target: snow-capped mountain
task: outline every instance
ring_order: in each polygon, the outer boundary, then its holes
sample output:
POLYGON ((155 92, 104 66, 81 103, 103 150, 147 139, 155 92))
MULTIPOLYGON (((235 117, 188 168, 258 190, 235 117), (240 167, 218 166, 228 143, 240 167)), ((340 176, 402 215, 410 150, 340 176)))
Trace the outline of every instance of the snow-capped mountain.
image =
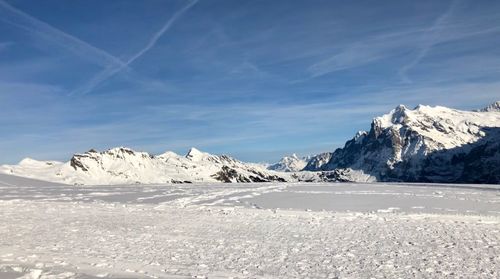
POLYGON ((28 158, 23 160, 17 165, 0 165, 0 173, 8 174, 54 182, 91 185, 102 184, 224 182, 263 182, 278 181, 282 182, 309 181, 364 181, 448 182, 459 183, 500 183, 500 101, 485 108, 475 111, 464 111, 438 106, 434 107, 420 105, 412 110, 400 105, 387 114, 373 119, 370 131, 360 131, 342 147, 331 153, 323 153, 310 158, 300 158, 295 155, 285 157, 278 163, 267 167, 259 164, 244 163, 225 155, 212 155, 192 148, 184 157, 169 151, 156 156, 122 147, 100 152, 93 150, 80 154, 75 154, 68 162, 46 161, 38 161, 28 158))
POLYGON ((317 155, 311 157, 308 161, 306 165, 303 169, 303 170, 310 171, 318 170, 322 168, 324 164, 328 163, 330 160, 332 156, 333 152, 324 152, 326 153, 321 153, 317 155))
POLYGON ((296 154, 292 154, 291 156, 287 156, 283 157, 280 161, 267 167, 267 169, 276 171, 285 172, 297 172, 303 170, 304 168, 308 163, 308 161, 312 158, 308 157, 303 157, 299 158, 296 154))
POLYGON ((478 111, 485 112, 500 112, 500 101, 498 101, 494 103, 478 111))
POLYGON ((51 161, 38 161, 31 159, 24 159, 17 165, 5 165, 0 167, 0 173, 4 173, 50 181, 71 184, 97 185, 97 184, 164 183, 222 182, 254 182, 285 181, 290 179, 288 175, 268 170, 256 164, 244 163, 225 155, 218 156, 202 152, 194 148, 190 149, 186 156, 182 156, 169 152, 154 156, 144 152, 138 152, 125 147, 120 147, 101 152, 90 150, 82 154, 76 154, 66 163, 51 161))
POLYGON ((329 178, 334 180, 342 174, 344 180, 362 180, 366 181, 368 177, 381 181, 447 182, 474 183, 500 183, 500 113, 498 109, 499 101, 484 109, 477 111, 462 111, 438 106, 434 107, 420 105, 413 109, 409 109, 402 105, 397 107, 389 113, 373 120, 370 131, 359 133, 342 148, 336 150, 328 162, 316 168, 312 167, 306 169, 314 171, 330 171, 329 178))

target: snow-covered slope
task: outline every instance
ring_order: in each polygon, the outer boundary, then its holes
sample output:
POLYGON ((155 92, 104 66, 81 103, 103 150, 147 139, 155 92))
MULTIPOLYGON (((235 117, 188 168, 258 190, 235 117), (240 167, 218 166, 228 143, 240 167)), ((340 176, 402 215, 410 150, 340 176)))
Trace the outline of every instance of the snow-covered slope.
POLYGON ((485 112, 500 112, 500 101, 496 101, 498 102, 493 103, 490 105, 478 111, 485 112))
POLYGON ((283 182, 310 181, 396 181, 419 182, 484 183, 500 183, 500 101, 478 111, 462 111, 439 106, 433 107, 420 105, 411 110, 401 105, 390 112, 373 120, 370 131, 360 131, 341 148, 332 153, 323 153, 311 158, 299 158, 295 155, 283 158, 279 163, 268 167, 257 164, 244 163, 224 155, 219 156, 206 153, 193 148, 184 156, 169 152, 154 156, 144 152, 138 152, 123 147, 115 148, 102 152, 91 150, 82 154, 75 154, 69 162, 45 161, 38 161, 28 158, 23 160, 17 165, 0 165, 0 173, 8 174, 67 184, 84 184, 88 185, 103 184, 221 182, 258 182, 279 181, 283 182))
POLYGON ((317 168, 305 168, 314 171, 353 172, 357 175, 349 180, 366 179, 362 174, 384 181, 453 182, 500 183, 500 112, 498 108, 499 101, 479 111, 462 111, 439 106, 433 107, 420 105, 413 109, 409 109, 402 105, 397 107, 389 113, 374 119, 370 131, 359 133, 342 148, 335 151, 327 163, 317 168))
POLYGON ((299 158, 296 154, 292 154, 291 156, 287 156, 283 157, 280 161, 267 167, 270 170, 285 172, 297 172, 303 170, 304 168, 308 163, 308 161, 312 158, 308 157, 303 157, 299 158))
POLYGON ((38 188, 42 187, 51 186, 62 186, 65 184, 61 184, 50 182, 39 180, 23 177, 12 175, 4 174, 0 173, 0 186, 8 186, 17 188, 18 187, 26 187, 26 186, 38 188))
POLYGON ((134 151, 128 148, 120 147, 101 152, 91 150, 82 154, 75 154, 70 161, 65 163, 52 161, 48 162, 37 161, 32 159, 24 159, 17 165, 5 165, 0 167, 0 173, 10 174, 60 183, 94 185, 101 184, 162 183, 222 182, 253 182, 286 181, 290 179, 288 175, 268 170, 256 164, 247 164, 224 155, 219 156, 213 155, 191 148, 185 157, 169 152, 154 156, 147 153, 134 151))
POLYGON ((328 163, 330 160, 332 156, 333 152, 324 152, 326 153, 321 153, 312 157, 309 159, 307 165, 302 169, 308 171, 314 170, 318 170, 322 168, 324 164, 328 163))

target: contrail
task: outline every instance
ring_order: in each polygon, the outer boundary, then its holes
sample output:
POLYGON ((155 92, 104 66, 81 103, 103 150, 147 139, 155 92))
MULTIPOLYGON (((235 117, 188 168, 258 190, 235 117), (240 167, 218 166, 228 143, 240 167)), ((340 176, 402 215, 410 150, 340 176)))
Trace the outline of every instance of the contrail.
POLYGON ((416 57, 408 64, 404 66, 400 69, 399 74, 404 82, 411 83, 411 81, 408 76, 408 72, 417 65, 419 64, 422 59, 426 57, 430 50, 437 42, 437 38, 441 32, 443 26, 449 19, 451 17, 458 2, 458 0, 454 0, 446 11, 434 21, 434 23, 427 31, 427 37, 424 41, 416 57))
POLYGON ((116 67, 127 67, 128 64, 108 53, 87 43, 44 22, 8 4, 7 2, 0 0, 0 20, 27 31, 67 49, 72 52, 89 60, 98 65, 106 67, 112 65, 116 67))
POLYGON ((79 94, 80 95, 84 95, 90 92, 97 86, 107 80, 113 76, 117 73, 121 71, 143 55, 153 47, 165 32, 169 30, 174 23, 186 12, 198 2, 198 0, 194 0, 175 13, 162 27, 158 32, 156 32, 146 45, 146 46, 139 51, 130 58, 122 65, 115 65, 104 70, 100 72, 91 79, 85 84, 83 86, 72 91, 69 95, 79 94))
POLYGON ((133 62, 140 57, 145 53, 151 49, 157 42, 159 39, 182 15, 198 2, 198 0, 194 0, 184 7, 175 13, 164 25, 158 32, 153 35, 155 36, 153 36, 145 47, 133 56, 126 62, 127 65, 133 62))

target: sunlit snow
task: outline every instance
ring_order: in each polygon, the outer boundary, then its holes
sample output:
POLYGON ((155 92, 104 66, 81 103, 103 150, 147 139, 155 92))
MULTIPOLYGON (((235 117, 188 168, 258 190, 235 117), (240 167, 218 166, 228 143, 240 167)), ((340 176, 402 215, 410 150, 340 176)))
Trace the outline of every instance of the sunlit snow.
POLYGON ((445 278, 494 278, 499 276, 500 254, 500 187, 493 185, 448 185, 296 183, 143 185, 73 186, 49 183, 0 174, 0 278, 94 278, 98 277, 121 278, 284 278, 299 277, 322 278, 418 277, 445 278))

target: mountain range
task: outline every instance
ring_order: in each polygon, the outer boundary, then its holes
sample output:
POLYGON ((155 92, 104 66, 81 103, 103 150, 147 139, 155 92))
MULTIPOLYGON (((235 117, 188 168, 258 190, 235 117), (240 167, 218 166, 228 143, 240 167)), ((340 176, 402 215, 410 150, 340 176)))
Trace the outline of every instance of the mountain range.
POLYGON ((315 165, 309 163, 305 169, 309 171, 330 171, 328 177, 332 180, 358 180, 363 177, 378 181, 425 182, 454 183, 500 183, 500 101, 478 111, 462 111, 438 106, 434 107, 420 105, 413 109, 409 109, 401 105, 397 107, 389 113, 376 118, 372 121, 370 130, 360 132, 352 139, 346 142, 345 146, 334 151, 327 163, 315 165))
POLYGON ((100 152, 93 149, 81 154, 75 154, 68 162, 44 161, 38 161, 28 158, 23 160, 17 165, 10 166, 6 165, 0 167, 0 172, 20 176, 68 184, 78 184, 93 185, 142 183, 147 184, 174 183, 230 182, 263 182, 278 181, 283 182, 289 180, 288 176, 278 172, 269 171, 263 165, 242 162, 225 155, 218 156, 206 153, 192 147, 184 157, 169 151, 159 155, 152 155, 145 152, 139 152, 123 147, 119 147, 100 152))
POLYGON ((283 158, 277 163, 267 166, 261 164, 245 163, 225 155, 214 155, 191 148, 184 157, 170 151, 159 155, 153 155, 123 147, 115 148, 100 152, 95 150, 73 155, 69 162, 39 161, 27 158, 16 165, 0 165, 0 173, 15 175, 60 183, 94 185, 99 184, 166 183, 235 182, 274 182, 323 181, 360 181, 365 182, 376 181, 462 183, 500 183, 500 102, 496 102, 484 108, 474 111, 464 111, 438 106, 433 107, 420 105, 413 109, 400 105, 385 115, 374 118, 369 131, 360 131, 341 148, 309 157, 299 157, 295 154, 283 158))

